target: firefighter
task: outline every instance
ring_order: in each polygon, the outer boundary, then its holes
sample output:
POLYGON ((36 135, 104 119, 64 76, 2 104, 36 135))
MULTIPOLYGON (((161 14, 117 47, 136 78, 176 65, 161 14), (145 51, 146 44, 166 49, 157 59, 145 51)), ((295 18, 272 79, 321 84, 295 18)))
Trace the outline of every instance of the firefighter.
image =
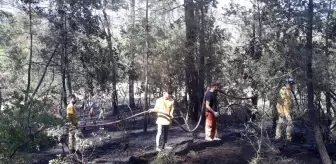
POLYGON ((293 79, 292 78, 288 78, 287 80, 286 78, 286 84, 280 90, 279 94, 279 98, 276 106, 279 117, 278 118, 276 126, 276 134, 275 139, 277 140, 281 138, 282 134, 282 125, 285 124, 286 128, 286 137, 287 141, 291 142, 292 138, 291 134, 292 132, 293 127, 293 123, 291 115, 291 94, 292 88, 295 83, 293 79))
POLYGON ((218 138, 217 127, 217 118, 219 114, 218 111, 217 99, 216 97, 217 83, 212 83, 209 89, 206 93, 205 98, 206 105, 205 106, 206 110, 205 115, 206 120, 205 127, 205 140, 207 141, 220 140, 222 139, 218 138))
POLYGON ((78 115, 75 107, 76 101, 76 96, 72 94, 71 96, 70 94, 70 102, 67 107, 67 118, 69 129, 69 145, 68 143, 70 153, 74 153, 75 152, 76 142, 76 134, 78 130, 77 128, 78 122, 78 115))
POLYGON ((166 146, 168 138, 168 130, 172 122, 173 115, 174 109, 174 101, 172 97, 172 91, 173 90, 169 89, 165 92, 164 92, 162 97, 156 100, 156 103, 154 109, 149 109, 150 112, 161 112, 167 114, 165 115, 160 113, 156 114, 158 115, 156 122, 157 126, 158 126, 156 138, 156 151, 161 151, 160 146, 159 148, 159 143, 162 132, 163 130, 163 136, 164 140, 162 145, 162 149, 171 149, 171 147, 170 146, 166 146))

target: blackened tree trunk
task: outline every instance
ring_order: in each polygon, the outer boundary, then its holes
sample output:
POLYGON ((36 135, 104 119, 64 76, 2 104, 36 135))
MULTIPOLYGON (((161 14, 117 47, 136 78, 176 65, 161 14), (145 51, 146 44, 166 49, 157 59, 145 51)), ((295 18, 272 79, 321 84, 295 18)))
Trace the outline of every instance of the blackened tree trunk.
MULTIPOLYGON (((199 98, 199 102, 203 102, 204 92, 205 71, 205 32, 205 4, 204 0, 200 0, 199 5, 199 9, 201 14, 200 17, 200 24, 199 45, 200 43, 199 52, 199 71, 198 82, 199 92, 198 90, 199 98)), ((204 113, 199 113, 202 114, 204 113)))
POLYGON ((129 73, 129 104, 131 108, 133 108, 135 107, 134 94, 134 83, 135 79, 134 70, 134 63, 135 51, 135 47, 134 40, 135 42, 134 36, 135 36, 134 32, 135 28, 135 0, 131 0, 132 16, 132 20, 131 37, 131 47, 130 47, 132 51, 131 52, 130 59, 131 61, 129 73))
POLYGON ((211 71, 212 71, 214 67, 213 63, 214 57, 214 49, 215 49, 213 45, 214 40, 213 35, 213 28, 208 28, 209 31, 207 33, 207 40, 208 40, 206 48, 206 54, 205 58, 206 58, 205 62, 206 72, 206 82, 207 86, 211 86, 210 85, 212 81, 211 71))
POLYGON ((308 96, 308 108, 310 115, 313 127, 315 134, 315 139, 321 158, 322 162, 325 164, 331 164, 331 162, 330 158, 328 154, 322 138, 321 131, 319 124, 318 114, 317 110, 314 109, 314 96, 312 78, 313 80, 312 59, 313 48, 312 41, 313 21, 313 0, 309 0, 308 9, 308 23, 307 34, 306 39, 307 37, 306 50, 307 48, 306 66, 307 70, 306 71, 307 81, 306 81, 308 96))
MULTIPOLYGON (((112 99, 113 113, 117 115, 117 116, 119 120, 119 113, 117 103, 117 91, 116 87, 117 83, 117 74, 115 57, 112 44, 112 36, 110 28, 111 28, 109 19, 108 19, 105 7, 103 10, 103 13, 105 21, 105 27, 107 31, 107 40, 109 53, 109 57, 111 61, 112 67, 112 99)), ((105 0, 105 6, 107 5, 107 1, 105 0)))
POLYGON ((185 58, 185 63, 186 83, 186 87, 188 94, 190 98, 189 112, 191 113, 191 118, 195 121, 197 121, 199 108, 200 108, 199 101, 197 94, 198 90, 197 79, 197 74, 195 66, 195 60, 196 38, 196 29, 197 31, 195 16, 194 11, 195 13, 195 5, 193 1, 194 0, 184 0, 185 8, 185 12, 186 34, 186 46, 187 52, 185 58))
POLYGON ((71 77, 70 70, 71 72, 69 57, 67 51, 68 40, 67 31, 67 15, 65 10, 64 15, 64 59, 65 69, 66 79, 66 83, 69 95, 73 94, 72 93, 72 88, 71 77))
MULTIPOLYGON (((146 0, 146 45, 145 62, 145 92, 144 97, 145 105, 144 110, 148 110, 149 105, 148 102, 148 64, 149 46, 149 23, 148 19, 149 5, 149 0, 146 0)), ((147 132, 148 116, 148 115, 146 112, 144 115, 144 132, 147 132)))

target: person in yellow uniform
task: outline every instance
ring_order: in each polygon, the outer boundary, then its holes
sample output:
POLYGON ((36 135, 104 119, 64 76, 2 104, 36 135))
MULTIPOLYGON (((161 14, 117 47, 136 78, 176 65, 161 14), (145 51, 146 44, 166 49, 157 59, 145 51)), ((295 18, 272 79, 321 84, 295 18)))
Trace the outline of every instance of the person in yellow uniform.
POLYGON ((293 127, 293 122, 291 116, 291 92, 292 88, 295 83, 293 79, 292 78, 288 78, 286 81, 286 85, 281 88, 279 93, 279 97, 277 105, 276 104, 277 111, 279 115, 277 122, 276 129, 276 134, 275 139, 277 140, 281 138, 282 134, 282 126, 285 122, 286 124, 286 137, 287 141, 291 141, 292 138, 291 135, 293 127))
POLYGON ((76 138, 75 138, 77 131, 78 117, 77 112, 75 107, 76 101, 76 96, 72 94, 71 96, 70 94, 70 102, 67 107, 67 120, 69 124, 69 144, 68 144, 70 152, 73 153, 75 152, 76 142, 76 138))
POLYGON ((163 96, 160 98, 156 100, 156 103, 154 109, 149 109, 150 112, 163 112, 156 115, 158 116, 156 122, 158 129, 157 127, 156 144, 156 151, 161 151, 160 147, 159 146, 160 138, 163 130, 164 135, 164 139, 162 147, 162 149, 168 149, 171 147, 167 146, 166 146, 168 138, 168 131, 170 124, 171 126, 173 116, 174 108, 174 101, 172 97, 172 90, 168 89, 168 91, 163 93, 163 96), (164 113, 166 114, 161 114, 164 113))

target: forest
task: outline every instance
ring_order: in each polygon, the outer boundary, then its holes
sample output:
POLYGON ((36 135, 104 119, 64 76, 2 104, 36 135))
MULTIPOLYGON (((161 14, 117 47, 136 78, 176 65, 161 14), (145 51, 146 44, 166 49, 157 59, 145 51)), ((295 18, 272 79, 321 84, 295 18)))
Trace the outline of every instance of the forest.
POLYGON ((0 96, 0 163, 45 163, 50 164, 73 163, 231 163, 301 163, 316 163, 331 164, 336 162, 336 99, 335 71, 336 37, 336 1, 331 0, 131 0, 0 0, 0 96), (168 89, 172 89, 174 102, 174 123, 169 127, 168 142, 174 147, 172 151, 155 152, 156 114, 147 112, 168 89), (295 81, 291 91, 291 116, 293 123, 292 142, 275 140, 276 123, 282 115, 276 110, 280 92, 289 77, 295 81), (205 116, 205 94, 212 83, 218 83, 217 99, 219 115, 216 119, 220 141, 204 142, 205 116), (76 153, 69 153, 68 148, 67 107, 71 100, 70 95, 76 95, 75 107, 79 117, 76 153))

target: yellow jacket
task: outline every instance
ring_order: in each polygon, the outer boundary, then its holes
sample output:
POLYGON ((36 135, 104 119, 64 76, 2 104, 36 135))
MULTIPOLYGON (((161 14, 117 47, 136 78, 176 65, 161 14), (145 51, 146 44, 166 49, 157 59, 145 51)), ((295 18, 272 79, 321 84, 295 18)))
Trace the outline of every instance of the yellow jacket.
POLYGON ((171 116, 169 117, 160 113, 156 114, 158 115, 156 123, 160 125, 170 125, 172 121, 172 119, 170 118, 173 117, 174 105, 174 100, 170 98, 170 99, 167 100, 162 97, 158 99, 157 98, 156 103, 154 109, 155 112, 161 112, 171 116))
POLYGON ((75 107, 71 104, 70 103, 67 107, 67 119, 73 124, 71 125, 77 126, 78 122, 78 117, 75 107), (72 115, 73 117, 70 116, 72 115))
POLYGON ((278 113, 289 113, 291 109, 290 110, 291 106, 291 91, 285 87, 282 87, 279 93, 280 95, 279 100, 277 104, 277 109, 278 113))

